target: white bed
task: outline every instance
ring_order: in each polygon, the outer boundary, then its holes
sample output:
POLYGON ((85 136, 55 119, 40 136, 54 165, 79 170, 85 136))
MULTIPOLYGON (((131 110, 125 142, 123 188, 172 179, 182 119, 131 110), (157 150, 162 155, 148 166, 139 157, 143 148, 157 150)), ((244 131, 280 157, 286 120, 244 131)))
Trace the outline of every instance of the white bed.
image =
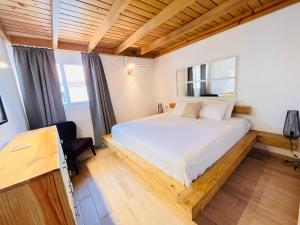
POLYGON ((241 138, 250 130, 250 124, 245 118, 232 118, 227 120, 221 121, 205 119, 191 119, 173 115, 170 113, 165 113, 115 125, 112 129, 112 138, 125 147, 132 151, 154 165, 179 182, 186 186, 188 186, 209 167, 225 153, 241 138))

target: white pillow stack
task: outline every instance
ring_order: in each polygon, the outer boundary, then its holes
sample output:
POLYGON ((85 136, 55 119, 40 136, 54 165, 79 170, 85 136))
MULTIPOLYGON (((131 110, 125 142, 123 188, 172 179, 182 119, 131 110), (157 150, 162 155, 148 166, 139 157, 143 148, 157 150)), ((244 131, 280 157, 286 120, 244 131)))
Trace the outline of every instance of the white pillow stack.
POLYGON ((186 102, 184 101, 176 103, 176 105, 173 111, 172 112, 173 115, 194 118, 202 118, 219 120, 223 120, 230 119, 231 117, 235 102, 234 100, 223 100, 225 101, 218 100, 212 101, 214 100, 207 100, 199 102, 192 101, 194 102, 186 102))
POLYGON ((235 101, 233 100, 231 101, 225 101, 223 102, 227 103, 227 107, 224 117, 224 119, 229 119, 231 118, 235 103, 235 101))
POLYGON ((182 116, 183 112, 184 112, 185 106, 187 102, 177 102, 173 111, 172 112, 173 115, 182 116))
POLYGON ((213 119, 218 120, 223 120, 227 109, 227 103, 217 102, 204 102, 199 113, 199 118, 213 119))
POLYGON ((193 103, 189 102, 185 104, 184 110, 182 114, 183 117, 187 117, 195 119, 199 118, 198 117, 201 106, 200 102, 195 102, 193 103))

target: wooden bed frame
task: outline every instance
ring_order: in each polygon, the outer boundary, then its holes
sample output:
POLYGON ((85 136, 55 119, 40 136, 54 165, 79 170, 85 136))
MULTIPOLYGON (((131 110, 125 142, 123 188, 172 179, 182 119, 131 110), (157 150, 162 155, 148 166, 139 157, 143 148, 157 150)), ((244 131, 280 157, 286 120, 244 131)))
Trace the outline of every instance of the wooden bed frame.
MULTIPOLYGON (((191 220, 194 220, 196 217, 207 204, 228 178, 248 153, 256 142, 258 135, 258 131, 250 131, 242 138, 226 153, 209 168, 208 168, 206 172, 196 179, 190 186, 186 187, 172 178, 156 167, 141 157, 135 154, 134 152, 124 148, 109 135, 104 136, 104 142, 112 151, 116 152, 121 159, 128 164, 150 189, 153 192, 166 202, 169 206, 174 208, 191 220)), ((251 114, 251 107, 245 106, 235 106, 234 113, 239 114, 251 114)), ((172 106, 170 103, 170 108, 174 108, 172 106)))

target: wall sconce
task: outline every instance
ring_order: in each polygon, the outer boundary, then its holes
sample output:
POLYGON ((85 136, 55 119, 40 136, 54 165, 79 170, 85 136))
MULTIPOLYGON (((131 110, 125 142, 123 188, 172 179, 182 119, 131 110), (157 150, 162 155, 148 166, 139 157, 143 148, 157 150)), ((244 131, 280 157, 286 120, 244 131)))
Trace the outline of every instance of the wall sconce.
POLYGON ((2 59, 0 59, 0 68, 7 68, 8 66, 8 64, 2 59))
POLYGON ((131 63, 127 64, 127 66, 126 71, 128 76, 131 76, 135 74, 135 66, 136 68, 135 64, 131 63))
POLYGON ((128 76, 132 76, 136 74, 136 71, 137 67, 142 67, 146 68, 150 66, 147 64, 140 64, 132 63, 128 63, 128 58, 126 55, 124 58, 124 63, 125 71, 128 76))
POLYGON ((125 71, 128 76, 131 76, 135 74, 136 65, 133 63, 128 63, 128 57, 126 56, 125 55, 124 60, 125 71))

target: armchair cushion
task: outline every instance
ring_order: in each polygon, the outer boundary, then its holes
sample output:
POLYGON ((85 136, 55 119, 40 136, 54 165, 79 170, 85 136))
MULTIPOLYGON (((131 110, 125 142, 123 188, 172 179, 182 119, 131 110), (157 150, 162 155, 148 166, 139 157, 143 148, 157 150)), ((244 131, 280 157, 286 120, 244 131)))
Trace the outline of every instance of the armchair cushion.
POLYGON ((62 145, 62 147, 65 153, 66 154, 71 157, 74 158, 75 158, 83 152, 88 148, 91 148, 89 147, 93 146, 93 142, 92 138, 88 137, 90 138, 79 138, 65 141, 62 145))

